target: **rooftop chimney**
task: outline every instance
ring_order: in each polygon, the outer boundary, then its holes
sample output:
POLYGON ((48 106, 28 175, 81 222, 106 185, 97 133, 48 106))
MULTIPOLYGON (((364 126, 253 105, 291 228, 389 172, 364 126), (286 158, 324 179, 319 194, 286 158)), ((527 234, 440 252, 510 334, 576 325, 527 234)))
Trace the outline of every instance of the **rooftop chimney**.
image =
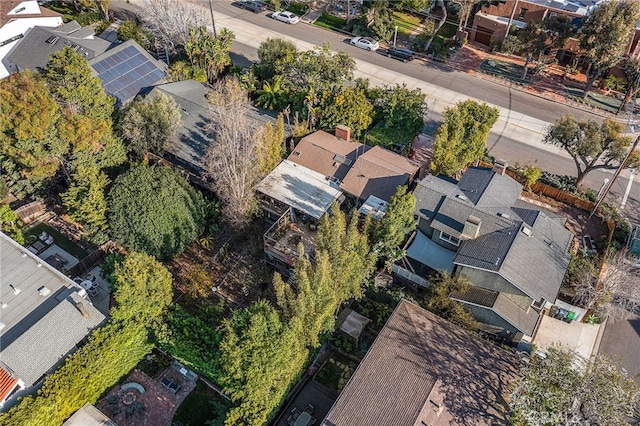
POLYGON ((507 168, 507 164, 505 160, 501 160, 500 159, 496 160, 493 167, 493 171, 501 175, 505 174, 507 168))
POLYGON ((90 316, 89 312, 87 311, 82 302, 78 301, 80 302, 76 302, 76 306, 77 308, 81 313, 84 319, 85 318, 89 318, 90 316))
POLYGON ((465 222, 464 227, 462 232, 462 236, 470 239, 474 239, 478 237, 481 224, 481 219, 471 214, 465 222))
POLYGON ((342 125, 337 125, 335 129, 335 136, 338 138, 346 140, 348 142, 350 142, 350 129, 348 126, 342 125))

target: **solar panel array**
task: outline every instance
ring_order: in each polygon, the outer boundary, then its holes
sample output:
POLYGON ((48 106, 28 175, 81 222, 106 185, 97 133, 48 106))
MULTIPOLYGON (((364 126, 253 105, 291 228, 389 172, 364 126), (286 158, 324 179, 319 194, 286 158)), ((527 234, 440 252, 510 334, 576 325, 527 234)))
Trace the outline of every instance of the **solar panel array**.
POLYGON ((141 52, 133 46, 129 46, 121 51, 110 55, 92 65, 102 82, 105 91, 116 98, 118 103, 121 104, 136 96, 142 88, 151 86, 160 80, 165 76, 164 72, 159 68, 141 52))

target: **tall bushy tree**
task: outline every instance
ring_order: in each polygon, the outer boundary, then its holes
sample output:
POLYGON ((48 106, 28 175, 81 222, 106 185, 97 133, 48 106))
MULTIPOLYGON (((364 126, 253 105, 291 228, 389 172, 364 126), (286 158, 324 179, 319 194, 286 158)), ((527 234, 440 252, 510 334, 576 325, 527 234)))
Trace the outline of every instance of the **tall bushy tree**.
POLYGON ((345 82, 352 79, 355 68, 355 62, 346 51, 332 51, 327 43, 321 47, 316 47, 313 49, 301 52, 296 55, 294 61, 287 63, 285 74, 288 83, 293 91, 302 92, 308 94, 319 94, 326 90, 332 91, 341 88, 345 82))
POLYGON ((222 211, 225 218, 231 223, 238 225, 244 225, 255 207, 255 201, 253 189, 260 177, 260 169, 256 167, 257 159, 257 140, 255 136, 258 130, 254 121, 247 118, 247 113, 251 107, 247 92, 235 78, 227 77, 216 85, 213 91, 209 93, 212 139, 205 154, 205 163, 208 174, 216 184, 216 193, 223 203, 222 211))
POLYGON ((319 104, 316 110, 315 114, 318 118, 320 128, 327 130, 335 129, 336 126, 341 124, 349 127, 356 138, 360 137, 364 131, 371 125, 373 118, 373 106, 367 97, 365 91, 361 88, 353 86, 348 86, 337 92, 324 91, 320 96, 319 104))
POLYGON ((110 126, 114 105, 114 99, 105 93, 100 79, 92 74, 92 70, 84 56, 69 47, 66 47, 52 55, 45 68, 44 73, 47 84, 63 109, 67 109, 73 114, 78 114, 97 121, 101 120, 110 126))
MULTIPOLYGON (((627 153, 631 144, 631 138, 623 134, 624 126, 619 122, 609 119, 599 123, 594 120, 577 120, 571 115, 564 115, 555 122, 548 130, 543 141, 563 148, 571 156, 575 163, 578 175, 576 185, 580 185, 589 172, 599 169, 613 170, 617 168, 627 153)), ((633 152, 626 167, 633 168, 640 166, 640 154, 633 152)))
POLYGON ((194 240, 202 229, 203 223, 203 208, 204 200, 201 194, 195 191, 182 176, 169 168, 157 167, 139 166, 116 178, 108 196, 108 219, 111 235, 120 243, 130 250, 145 252, 161 260, 169 259, 185 250, 188 244, 194 240))
POLYGON ((362 285, 374 270, 376 258, 370 247, 367 235, 358 229, 358 218, 354 215, 347 226, 345 214, 341 210, 336 202, 331 209, 330 215, 323 216, 319 225, 316 252, 325 251, 328 255, 335 283, 336 296, 338 300, 343 301, 353 298, 359 299, 362 295, 362 285))
POLYGON ((143 253, 131 252, 124 261, 116 264, 113 276, 114 286, 113 296, 117 305, 110 313, 113 320, 130 321, 150 324, 159 319, 167 306, 172 302, 172 277, 170 272, 159 262, 151 256, 143 253))
POLYGON ((585 360, 572 352, 556 347, 548 349, 546 358, 532 357, 529 366, 525 368, 523 378, 512 394, 510 404, 514 412, 513 425, 620 425, 627 424, 627 416, 634 417, 640 402, 640 389, 611 359, 599 355, 589 360, 585 360))
POLYGON ((481 104, 472 100, 458 102, 454 107, 446 109, 444 113, 445 121, 438 129, 435 136, 434 151, 431 168, 434 173, 456 176, 470 163, 479 159, 483 156, 486 148, 486 142, 492 126, 498 120, 499 110, 484 103, 481 104))
POLYGON ((24 225, 16 213, 7 205, 0 205, 0 231, 1 231, 7 234, 19 244, 24 244, 25 240, 24 239, 23 231, 24 225))
POLYGON ((22 73, 16 73, 0 81, 0 151, 18 167, 22 175, 32 183, 37 184, 56 173, 60 166, 61 159, 69 150, 68 144, 59 137, 57 129, 60 118, 60 108, 39 77, 27 71, 22 73))
POLYGON ((72 182, 68 190, 61 195, 62 200, 70 215, 74 219, 78 221, 91 226, 97 231, 105 231, 107 227, 106 213, 107 209, 105 189, 110 182, 106 174, 96 167, 79 165, 72 176, 72 182))
POLYGON ((169 138, 175 135, 181 121, 180 109, 174 99, 162 93, 158 93, 153 96, 149 96, 142 99, 137 99, 128 107, 120 124, 122 136, 128 143, 128 149, 138 157, 141 157, 148 152, 161 154, 164 149, 169 138))
POLYGON ((284 118, 282 114, 279 114, 275 123, 268 122, 260 131, 258 135, 257 155, 258 165, 261 177, 265 176, 275 169, 285 156, 286 152, 285 141, 285 135, 284 118))
POLYGON ((276 75, 283 74, 288 64, 294 62, 298 51, 296 47, 291 41, 280 38, 267 38, 267 40, 263 41, 258 48, 257 54, 259 59, 260 69, 261 73, 264 78, 271 78, 276 75))
POLYGON ((235 36, 233 32, 225 28, 220 31, 216 37, 206 31, 206 27, 203 26, 190 29, 189 39, 184 46, 185 51, 192 65, 205 71, 209 82, 214 82, 222 71, 232 63, 229 53, 235 36))
POLYGON ((260 301, 248 308, 237 311, 225 325, 226 334, 220 345, 221 353, 220 365, 222 370, 220 380, 226 394, 230 396, 236 406, 229 411, 224 425, 264 425, 272 416, 273 410, 279 405, 288 390, 298 378, 308 355, 300 335, 304 330, 290 327, 281 319, 277 311, 265 301, 260 301))
POLYGON ((329 263, 329 255, 325 251, 319 252, 315 258, 315 264, 312 264, 304 253, 304 247, 299 247, 299 258, 295 266, 295 291, 289 284, 284 282, 279 274, 275 275, 273 281, 278 304, 282 309, 287 319, 291 322, 299 322, 304 330, 303 337, 306 345, 313 348, 320 346, 320 337, 325 333, 333 331, 336 310, 343 301, 339 299, 335 288, 341 285, 335 281, 331 265, 329 263))
POLYGON ((388 128, 399 128, 408 129, 410 133, 416 134, 423 130, 424 124, 424 119, 427 113, 426 95, 418 88, 412 90, 407 87, 406 82, 401 85, 389 86, 379 89, 374 89, 372 93, 376 110, 376 117, 381 120, 384 120, 384 126, 388 128))
POLYGON ((374 237, 373 239, 374 247, 381 257, 390 257, 404 240, 407 234, 414 230, 416 225, 416 221, 414 217, 414 212, 416 201, 415 196, 410 192, 406 186, 400 186, 394 195, 390 198, 386 213, 378 223, 371 224, 374 231, 374 237))
POLYGON ((586 97, 591 88, 594 81, 600 77, 603 73, 617 64, 622 60, 630 37, 640 16, 640 3, 635 0, 623 0, 615 1, 611 0, 600 4, 588 15, 578 35, 580 46, 585 52, 585 56, 589 63, 586 73, 587 79, 583 96, 586 97))

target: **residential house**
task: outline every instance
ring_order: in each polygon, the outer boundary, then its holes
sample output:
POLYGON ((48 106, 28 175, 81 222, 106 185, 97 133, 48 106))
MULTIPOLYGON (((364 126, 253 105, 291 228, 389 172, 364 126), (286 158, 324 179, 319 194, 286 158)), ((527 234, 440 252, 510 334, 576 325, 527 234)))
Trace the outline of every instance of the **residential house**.
POLYGON ((15 402, 17 397, 30 392, 42 382, 47 374, 54 370, 69 354, 77 349, 77 345, 95 328, 101 325, 105 319, 104 315, 94 307, 83 289, 64 275, 1 232, 0 233, 0 339, 0 406, 5 408, 15 402))
POLYGON ((420 170, 420 165, 414 161, 378 146, 370 147, 350 139, 350 132, 348 128, 343 126, 337 126, 335 136, 323 131, 318 131, 303 138, 295 147, 288 160, 309 168, 321 174, 338 185, 352 205, 358 207, 365 203, 370 196, 386 201, 394 194, 399 186, 411 184, 418 175, 420 170))
POLYGON ((417 200, 415 212, 418 218, 417 229, 407 250, 407 256, 393 267, 395 275, 402 281, 425 286, 429 285, 425 279, 431 271, 437 270, 467 277, 472 285, 470 292, 452 294, 453 298, 463 303, 481 323, 491 325, 490 330, 516 339, 522 336, 532 336, 539 320, 541 310, 555 301, 571 257, 569 251, 574 235, 564 227, 565 219, 541 210, 535 206, 518 199, 522 186, 504 173, 506 166, 498 164, 494 170, 475 167, 469 168, 459 182, 429 175, 419 183, 414 192, 417 200))
MULTIPOLYGON (((158 93, 162 93, 174 99, 180 108, 181 114, 181 124, 175 136, 168 140, 163 157, 175 165, 181 168, 189 173, 191 181, 207 189, 215 191, 215 185, 210 182, 206 175, 205 155, 208 148, 215 139, 211 128, 211 120, 208 106, 207 93, 211 90, 209 85, 192 80, 186 80, 177 82, 155 85, 147 96, 154 96, 158 93)), ((274 123, 276 119, 273 114, 258 108, 250 108, 246 115, 248 119, 257 127, 261 127, 268 123, 274 123)), ((289 136, 289 132, 285 132, 285 137, 289 136)))
POLYGON ((72 48, 89 60, 105 52, 111 46, 109 42, 94 36, 94 29, 90 26, 82 27, 75 20, 64 25, 54 28, 49 28, 42 26, 35 26, 27 31, 20 43, 14 46, 6 57, 6 61, 15 67, 16 71, 32 70, 36 71, 44 69, 51 56, 65 47, 72 48))
POLYGON ((403 299, 395 309, 373 344, 351 377, 321 425, 326 426, 383 426, 496 425, 508 423, 510 413, 504 397, 517 375, 518 358, 511 353, 494 345, 463 329, 403 299))
POLYGON ((64 422, 62 426, 118 426, 111 419, 98 409, 94 405, 87 403, 64 422))
POLYGON ((335 183, 319 173, 288 160, 284 160, 254 188, 263 211, 265 220, 272 225, 264 235, 265 258, 268 264, 283 273, 288 273, 288 269, 293 266, 298 255, 298 243, 302 242, 308 255, 313 255, 315 244, 315 231, 320 220, 335 202, 342 203, 344 199, 343 193, 335 183))
POLYGON ((156 60, 143 48, 132 40, 116 44, 95 36, 93 26, 81 27, 77 22, 73 21, 57 28, 48 28, 37 26, 28 31, 21 42, 12 48, 6 59, 11 64, 19 71, 44 69, 51 56, 66 47, 70 47, 82 55, 88 61, 96 76, 100 78, 105 92, 115 98, 118 106, 126 105, 142 90, 164 81, 167 67, 164 63, 156 60))
POLYGON ((505 2, 489 3, 481 8, 474 17, 469 33, 468 39, 485 45, 489 45, 500 42, 504 39, 509 22, 522 29, 531 20, 541 21, 555 14, 562 14, 580 20, 603 0, 509 0, 505 2))
POLYGON ((28 30, 36 26, 55 28, 63 24, 63 19, 62 15, 49 9, 40 6, 36 0, 19 1, 11 0, 2 0, 0 3, 0 79, 4 78, 19 69, 6 60, 6 57, 13 47, 19 43, 23 38, 28 30))

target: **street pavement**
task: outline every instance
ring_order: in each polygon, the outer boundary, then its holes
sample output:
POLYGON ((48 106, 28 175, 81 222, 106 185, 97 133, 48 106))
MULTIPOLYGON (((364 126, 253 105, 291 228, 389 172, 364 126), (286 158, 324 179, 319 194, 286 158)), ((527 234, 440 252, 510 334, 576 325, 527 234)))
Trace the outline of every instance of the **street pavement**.
MULTIPOLYGON (((420 88, 427 96, 429 111, 425 132, 429 133, 434 131, 443 120, 442 115, 444 110, 459 101, 470 99, 488 103, 500 109, 500 116, 493 128, 487 142, 488 153, 495 157, 504 159, 511 164, 535 164, 542 169, 557 174, 576 174, 575 164, 565 151, 555 146, 543 143, 546 128, 561 115, 570 113, 580 118, 591 118, 602 120, 600 116, 567 105, 554 102, 436 64, 417 60, 406 64, 373 52, 364 51, 348 44, 348 36, 301 22, 296 25, 289 25, 269 18, 267 13, 255 14, 234 6, 231 1, 213 1, 216 28, 227 28, 235 33, 235 41, 233 46, 234 60, 247 64, 257 59, 256 48, 268 38, 282 38, 292 41, 299 49, 306 50, 329 42, 332 48, 347 51, 356 61, 357 66, 356 77, 368 78, 373 86, 405 84, 410 88, 420 88)), ((640 185, 634 185, 625 212, 634 222, 640 222, 640 185)), ((624 171, 611 191, 610 201, 619 202, 627 185, 629 172, 624 171)), ((604 179, 611 177, 612 172, 591 172, 585 180, 585 184, 597 190, 602 184, 604 179)), ((132 8, 129 3, 114 1, 112 7, 132 8)), ((207 0, 199 0, 202 6, 208 6, 207 0)), ((129 0, 135 4, 140 4, 143 0, 129 0)))

